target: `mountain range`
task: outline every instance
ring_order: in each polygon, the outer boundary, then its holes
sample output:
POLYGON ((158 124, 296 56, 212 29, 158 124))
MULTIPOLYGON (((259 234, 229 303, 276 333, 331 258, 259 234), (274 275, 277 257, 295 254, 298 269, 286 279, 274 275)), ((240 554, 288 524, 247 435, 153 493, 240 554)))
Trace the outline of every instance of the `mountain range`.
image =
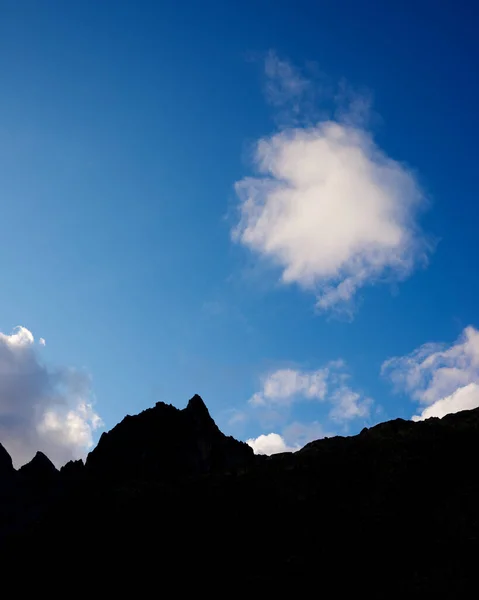
POLYGON ((152 590, 167 597, 189 592, 227 595, 265 593, 283 596, 309 594, 339 597, 359 593, 376 598, 411 596, 467 597, 474 591, 479 534, 479 482, 477 470, 479 451, 479 409, 414 422, 397 419, 364 430, 356 436, 327 438, 311 442, 299 451, 269 456, 254 455, 249 445, 224 435, 217 427, 202 399, 196 394, 182 411, 163 402, 134 416, 128 416, 102 437, 85 461, 69 462, 59 470, 39 451, 29 463, 15 471, 9 454, 0 443, 0 550, 4 576, 34 587, 61 582, 74 592, 147 593, 152 590))

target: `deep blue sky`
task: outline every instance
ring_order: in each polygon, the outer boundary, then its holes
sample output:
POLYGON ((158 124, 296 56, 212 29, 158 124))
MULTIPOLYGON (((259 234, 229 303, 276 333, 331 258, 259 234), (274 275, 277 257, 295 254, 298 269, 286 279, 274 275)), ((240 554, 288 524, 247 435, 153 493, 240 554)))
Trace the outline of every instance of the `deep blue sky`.
MULTIPOLYGON (((467 324, 479 326, 477 260, 479 255, 477 142, 479 138, 478 25, 478 12, 471 1, 240 1, 74 2, 0 1, 0 159, 1 271, 0 330, 7 333, 20 324, 48 342, 41 352, 45 362, 85 368, 92 376, 96 407, 108 429, 124 416, 163 400, 181 407, 196 392, 202 395, 222 429, 244 438, 280 430, 287 422, 267 428, 255 420, 229 426, 227 409, 243 410, 265 373, 287 366, 312 371, 339 357, 347 362, 352 387, 381 405, 383 413, 349 423, 348 432, 379 419, 411 416, 417 408, 404 396, 397 396, 378 372, 384 359, 407 354, 426 342, 453 343, 467 324), (437 244, 426 268, 418 268, 398 285, 365 285, 360 291, 353 319, 315 312, 313 295, 295 285, 280 285, 275 274, 257 266, 255 253, 230 239, 237 201, 233 183, 254 172, 250 151, 256 139, 276 132, 275 111, 264 96, 264 60, 270 50, 299 69, 312 62, 332 82, 346 81, 354 88, 373 96, 372 135, 385 154, 411 167, 430 201, 429 209, 419 216, 420 226, 437 244)), ((323 403, 298 404, 292 420, 325 422, 323 403)))

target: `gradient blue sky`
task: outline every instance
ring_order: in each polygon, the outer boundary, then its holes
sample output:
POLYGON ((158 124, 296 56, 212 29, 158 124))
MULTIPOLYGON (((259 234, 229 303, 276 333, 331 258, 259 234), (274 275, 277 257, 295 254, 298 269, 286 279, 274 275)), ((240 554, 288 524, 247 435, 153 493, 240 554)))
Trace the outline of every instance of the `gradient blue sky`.
MULTIPOLYGON (((465 406, 479 404, 478 280, 479 235, 477 144, 479 133, 477 7, 466 1, 237 1, 0 1, 0 210, 2 224, 0 326, 8 353, 15 345, 5 337, 19 324, 47 343, 43 347, 24 337, 29 360, 50 377, 61 368, 78 369, 92 379, 82 392, 64 390, 63 404, 76 407, 83 393, 105 424, 93 432, 93 442, 127 413, 136 413, 160 400, 182 407, 195 392, 201 394, 221 429, 244 440, 273 433, 283 437, 263 441, 293 447, 321 434, 355 433, 366 425, 398 416, 408 418, 439 401, 453 407, 458 393, 468 394, 465 406), (402 226, 422 242, 411 246, 407 274, 392 269, 387 283, 381 282, 383 271, 366 277, 346 307, 318 308, 320 276, 307 290, 300 280, 280 281, 287 265, 264 249, 272 238, 253 246, 231 232, 238 226, 241 203, 234 184, 258 173, 254 145, 292 126, 299 138, 331 119, 349 136, 358 131, 376 145, 419 190, 418 211, 408 211, 402 226)), ((43 396, 51 411, 55 382, 48 391, 31 389, 32 406, 43 396)), ((353 180, 350 202, 360 207, 366 197, 353 180)), ((401 215, 411 195, 401 189, 394 201, 401 215)), ((12 396, 1 414, 16 412, 10 383, 2 393, 12 396)), ((337 239, 348 235, 336 214, 337 239)), ((312 151, 311 164, 328 164, 312 151)), ((4 422, 0 432, 15 447, 4 422)), ((324 224, 312 222, 321 237, 324 224)), ((348 179, 350 164, 339 175, 348 179)))

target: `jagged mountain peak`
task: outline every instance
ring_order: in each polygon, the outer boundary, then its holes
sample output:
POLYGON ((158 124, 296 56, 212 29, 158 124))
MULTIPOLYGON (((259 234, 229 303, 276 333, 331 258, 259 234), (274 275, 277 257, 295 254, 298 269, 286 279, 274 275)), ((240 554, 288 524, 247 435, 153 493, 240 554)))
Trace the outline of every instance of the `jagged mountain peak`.
POLYGON ((185 409, 180 410, 170 405, 160 402, 152 409, 148 409, 135 416, 129 416, 107 433, 102 435, 96 448, 89 455, 85 464, 90 472, 113 478, 176 478, 226 470, 238 467, 253 459, 253 453, 250 447, 243 443, 226 436, 218 429, 200 395, 195 395, 189 401, 185 409))
POLYGON ((199 414, 206 414, 210 416, 208 409, 206 405, 200 395, 196 394, 188 401, 185 410, 199 414))
POLYGON ((30 462, 27 463, 20 468, 19 471, 24 474, 29 474, 34 472, 40 474, 57 472, 56 468, 50 459, 41 451, 37 451, 35 455, 30 462))

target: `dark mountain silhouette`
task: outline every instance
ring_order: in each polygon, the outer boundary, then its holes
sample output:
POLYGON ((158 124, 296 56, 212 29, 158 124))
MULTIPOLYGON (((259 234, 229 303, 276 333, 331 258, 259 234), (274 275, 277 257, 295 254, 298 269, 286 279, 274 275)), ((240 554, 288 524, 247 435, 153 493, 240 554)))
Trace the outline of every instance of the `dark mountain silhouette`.
POLYGON ((96 592, 176 595, 186 592, 229 595, 268 593, 283 596, 308 594, 329 597, 350 597, 353 593, 375 598, 408 597, 469 597, 475 590, 479 527, 479 483, 477 461, 479 454, 479 409, 415 423, 398 419, 363 430, 359 435, 318 440, 296 452, 266 457, 253 455, 248 445, 221 434, 200 397, 194 396, 183 411, 161 403, 135 416, 129 416, 102 437, 85 462, 70 462, 58 472, 41 452, 20 471, 14 471, 6 451, 0 447, 0 543, 3 573, 28 572, 33 583, 35 571, 73 577, 75 593, 92 585, 87 574, 98 573, 96 592))
POLYGON ((189 402, 185 409, 179 410, 173 406, 162 403, 135 416, 128 416, 109 432, 102 435, 97 446, 89 455, 86 462, 87 470, 102 479, 119 480, 132 479, 163 480, 240 468, 252 462, 254 457, 252 449, 247 445, 223 434, 212 419, 202 399, 196 394, 189 402))
POLYGON ((32 460, 21 467, 18 472, 24 482, 26 482, 37 485, 47 485, 55 480, 58 473, 57 469, 46 455, 42 452, 38 451, 32 459, 32 460))
POLYGON ((12 459, 9 454, 0 442, 0 482, 4 482, 8 479, 13 478, 15 471, 13 466, 12 459))

